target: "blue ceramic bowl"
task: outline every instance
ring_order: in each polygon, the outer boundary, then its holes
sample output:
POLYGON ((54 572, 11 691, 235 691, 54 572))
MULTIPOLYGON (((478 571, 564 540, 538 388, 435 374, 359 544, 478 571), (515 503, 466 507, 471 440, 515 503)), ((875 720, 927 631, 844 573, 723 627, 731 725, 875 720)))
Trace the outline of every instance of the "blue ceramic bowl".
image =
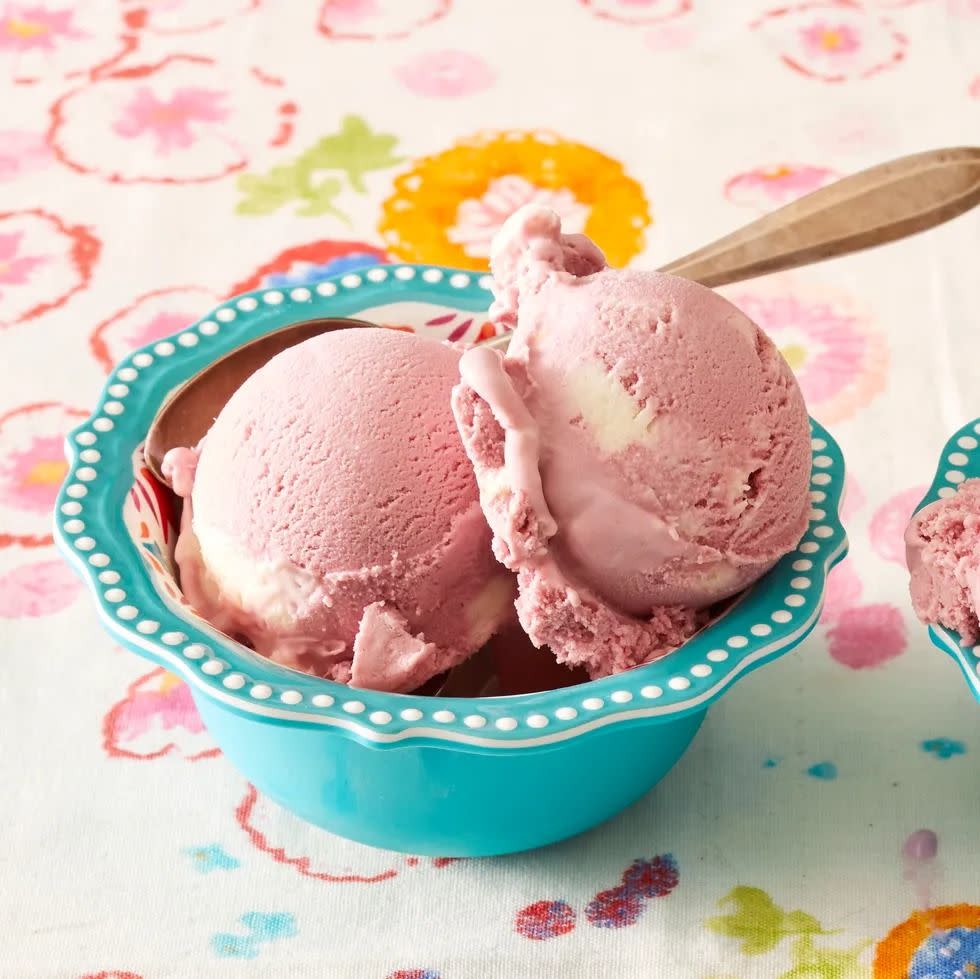
MULTIPOLYGON (((939 499, 955 495, 957 485, 966 479, 980 477, 980 419, 974 419, 955 432, 945 445, 939 460, 935 477, 925 496, 919 504, 917 510, 939 499)), ((975 698, 980 702, 980 646, 963 645, 957 632, 938 625, 928 626, 928 632, 933 643, 951 656, 959 666, 975 698)))
POLYGON ((827 573, 846 551, 846 536, 837 516, 845 469, 840 451, 825 430, 813 423, 813 506, 811 524, 801 544, 724 615, 676 652, 660 661, 605 679, 541 693, 494 698, 452 699, 357 690, 279 667, 214 630, 184 603, 174 582, 172 554, 175 533, 171 500, 142 464, 142 443, 151 420, 167 393, 218 357, 262 334, 314 317, 352 316, 389 326, 410 326, 422 335, 473 342, 493 332, 484 316, 490 299, 488 277, 440 267, 390 265, 366 269, 308 287, 261 290, 234 298, 174 337, 133 352, 112 371, 95 414, 67 436, 70 471, 58 500, 55 525, 59 546, 90 587, 99 616, 117 641, 186 680, 207 727, 226 755, 263 792, 311 823, 363 843, 419 854, 473 856, 521 851, 572 836, 616 814, 655 785, 681 757, 713 703, 740 677, 788 651, 812 629, 820 612, 827 573))

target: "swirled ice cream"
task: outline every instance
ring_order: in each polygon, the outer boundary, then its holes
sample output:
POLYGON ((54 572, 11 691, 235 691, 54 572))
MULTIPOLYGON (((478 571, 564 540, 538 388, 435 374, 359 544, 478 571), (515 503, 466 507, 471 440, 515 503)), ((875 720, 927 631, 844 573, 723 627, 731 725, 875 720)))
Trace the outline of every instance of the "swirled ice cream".
POLYGON ((519 576, 518 617, 534 644, 550 646, 560 660, 601 676, 649 661, 679 646, 707 621, 712 606, 750 585, 797 544, 807 525, 811 430, 802 396, 790 368, 765 334, 734 306, 708 288, 663 273, 608 269, 600 251, 583 236, 562 234, 557 214, 531 205, 512 215, 496 238, 491 256, 495 298, 490 317, 515 331, 507 354, 480 347, 463 354, 452 407, 476 475, 497 558, 519 576))

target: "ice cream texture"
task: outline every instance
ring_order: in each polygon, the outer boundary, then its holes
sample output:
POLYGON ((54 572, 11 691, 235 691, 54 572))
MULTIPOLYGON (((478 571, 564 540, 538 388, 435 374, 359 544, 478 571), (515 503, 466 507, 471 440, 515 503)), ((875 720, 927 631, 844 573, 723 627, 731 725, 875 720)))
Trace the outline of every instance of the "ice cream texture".
POLYGON ((980 641, 977 611, 980 606, 980 479, 970 479, 961 483, 954 495, 933 502, 916 513, 908 525, 905 537, 907 562, 910 573, 910 591, 914 610, 923 623, 941 625, 957 632, 964 644, 973 645, 980 641))
POLYGON ((557 214, 533 204, 515 213, 499 232, 490 254, 494 296, 491 319, 514 332, 507 355, 479 346, 465 353, 460 362, 461 382, 453 391, 453 410, 480 488, 480 501, 493 532, 494 554, 519 576, 518 618, 534 644, 549 645, 561 661, 601 677, 654 659, 679 646, 708 620, 713 606, 754 582, 797 544, 807 525, 811 435, 803 398, 791 370, 766 335, 730 302, 696 283, 661 273, 609 269, 600 251, 583 236, 562 234, 557 214))
POLYGON ((183 592, 198 612, 220 630, 241 639, 278 663, 364 688, 407 692, 470 656, 513 611, 514 577, 495 562, 473 472, 461 445, 450 407, 450 393, 458 378, 459 353, 449 346, 398 331, 361 328, 331 332, 286 350, 249 378, 227 403, 198 448, 172 450, 165 459, 165 472, 185 504, 176 552, 183 592))

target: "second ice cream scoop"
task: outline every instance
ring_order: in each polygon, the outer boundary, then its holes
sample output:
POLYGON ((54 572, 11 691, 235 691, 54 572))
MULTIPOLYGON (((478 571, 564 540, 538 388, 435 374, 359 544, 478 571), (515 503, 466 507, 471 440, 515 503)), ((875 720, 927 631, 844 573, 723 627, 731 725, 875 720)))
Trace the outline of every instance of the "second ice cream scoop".
POLYGON ((772 342, 737 308, 704 286, 664 273, 608 269, 600 252, 583 236, 562 234, 557 214, 533 205, 513 214, 495 240, 491 256, 495 297, 490 318, 515 330, 506 359, 494 350, 475 348, 464 354, 452 408, 473 465, 498 559, 519 574, 518 614, 533 642, 550 645, 559 657, 601 675, 639 664, 675 648, 705 622, 705 609, 752 584, 798 542, 807 524, 810 463, 809 420, 796 379, 772 342))

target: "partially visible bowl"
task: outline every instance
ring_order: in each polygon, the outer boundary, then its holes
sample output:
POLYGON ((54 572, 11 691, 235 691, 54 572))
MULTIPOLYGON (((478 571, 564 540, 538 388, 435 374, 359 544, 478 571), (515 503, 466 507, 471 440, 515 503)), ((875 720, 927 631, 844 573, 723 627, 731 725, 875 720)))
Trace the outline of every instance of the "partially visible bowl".
MULTIPOLYGON (((954 495, 958 485, 966 479, 980 477, 980 417, 966 424, 952 435, 942 451, 932 484, 917 507, 916 512, 936 500, 954 495)), ((927 628, 933 644, 948 654, 958 665, 974 697, 980 702, 980 645, 963 644, 958 633, 939 625, 932 625, 927 628)))
POLYGON ((683 754, 712 704, 740 677, 790 650, 812 629, 820 613, 828 570, 846 554, 847 542, 838 514, 845 471, 840 449, 826 431, 813 422, 812 520, 801 543, 716 621, 671 656, 614 677, 540 693, 466 699, 400 695, 353 689, 277 666, 214 630, 185 604, 173 577, 174 512, 170 497, 143 465, 142 446, 149 424, 168 392, 216 358, 260 335, 312 317, 353 316, 443 339, 472 341, 493 334, 484 314, 490 301, 488 277, 442 267, 401 265, 369 268, 308 287, 260 290, 229 300, 183 332, 130 354, 111 373, 96 412, 66 439, 70 470, 56 506, 55 529, 59 546, 89 585, 104 626, 122 644, 186 680, 209 731, 233 763, 263 792, 303 818, 353 840, 406 852, 447 856, 494 855, 537 847, 579 833, 614 815, 656 785, 683 754))

